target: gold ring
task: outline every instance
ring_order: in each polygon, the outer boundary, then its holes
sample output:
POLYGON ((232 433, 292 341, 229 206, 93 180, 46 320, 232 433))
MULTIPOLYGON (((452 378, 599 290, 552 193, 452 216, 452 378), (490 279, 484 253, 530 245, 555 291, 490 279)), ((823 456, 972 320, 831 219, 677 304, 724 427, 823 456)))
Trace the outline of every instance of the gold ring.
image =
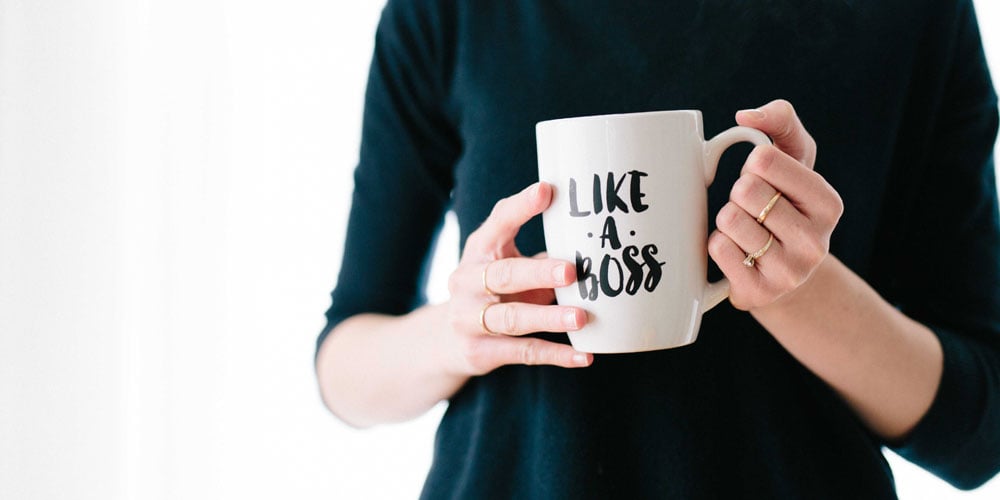
POLYGON ((761 211, 756 220, 758 224, 763 224, 767 216, 782 195, 783 194, 779 191, 772 196, 766 205, 761 211))
POLYGON ((485 293, 490 296, 495 296, 499 294, 490 289, 487 283, 487 277, 489 266, 494 262, 490 260, 486 265, 483 270, 482 275, 482 283, 485 293))
POLYGON ((761 257, 766 253, 773 243, 774 237, 773 233, 769 233, 770 235, 768 240, 766 244, 760 249, 750 254, 747 254, 746 258, 742 262, 744 266, 749 267, 754 267, 755 261, 761 257))
POLYGON ((486 335, 499 335, 499 333, 495 332, 488 328, 485 321, 485 316, 488 309, 497 303, 491 302, 487 302, 483 307, 480 312, 479 318, 479 322, 481 327, 483 331, 486 335))

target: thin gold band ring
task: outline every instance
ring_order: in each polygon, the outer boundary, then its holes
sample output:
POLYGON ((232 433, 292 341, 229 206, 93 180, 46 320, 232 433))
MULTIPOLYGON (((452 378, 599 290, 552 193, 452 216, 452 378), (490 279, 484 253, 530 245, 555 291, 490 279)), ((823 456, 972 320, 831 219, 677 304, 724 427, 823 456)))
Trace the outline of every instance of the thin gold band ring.
POLYGON ((487 335, 499 335, 499 333, 491 330, 486 324, 485 318, 487 310, 497 303, 491 302, 487 302, 483 307, 480 312, 479 318, 479 322, 483 332, 487 335))
POLYGON ((488 270, 493 261, 486 264, 483 270, 482 275, 482 282, 483 288, 486 294, 490 296, 495 296, 499 295, 495 292, 488 286, 487 281, 488 270))
POLYGON ((779 199, 783 194, 779 191, 773 195, 765 206, 761 211, 756 219, 758 224, 763 224, 766 218, 779 199))

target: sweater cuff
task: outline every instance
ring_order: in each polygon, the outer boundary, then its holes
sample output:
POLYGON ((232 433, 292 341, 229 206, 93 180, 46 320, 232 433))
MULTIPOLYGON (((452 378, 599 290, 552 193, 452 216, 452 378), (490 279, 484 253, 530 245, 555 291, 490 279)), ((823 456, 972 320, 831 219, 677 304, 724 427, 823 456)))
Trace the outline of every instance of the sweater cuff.
POLYGON ((1000 448, 1000 430, 994 426, 998 403, 997 382, 975 341, 959 336, 949 330, 930 326, 940 341, 943 351, 944 364, 942 377, 933 404, 907 438, 891 447, 895 452, 960 489, 973 489, 988 481, 1000 467, 1000 459, 995 451, 1000 448))

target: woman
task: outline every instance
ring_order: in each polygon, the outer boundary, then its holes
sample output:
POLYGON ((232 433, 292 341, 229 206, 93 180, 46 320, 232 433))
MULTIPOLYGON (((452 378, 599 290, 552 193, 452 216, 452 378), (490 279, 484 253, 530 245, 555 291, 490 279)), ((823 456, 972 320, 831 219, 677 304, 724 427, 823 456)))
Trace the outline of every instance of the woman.
POLYGON ((415 417, 446 398, 450 405, 438 431, 434 462, 423 491, 426 498, 894 498, 892 475, 880 451, 884 444, 962 489, 976 487, 1000 470, 1000 235, 992 155, 998 111, 970 1, 772 2, 751 9, 739 2, 584 2, 390 0, 380 23, 367 93, 361 154, 343 264, 316 359, 323 400, 342 420, 359 427, 415 417), (593 355, 575 352, 557 332, 577 330, 587 321, 585 311, 553 304, 553 289, 575 281, 573 265, 545 257, 538 214, 550 203, 551 186, 537 184, 533 124, 551 118, 668 109, 702 109, 709 136, 731 124, 732 110, 762 106, 735 114, 736 122, 768 133, 775 145, 755 148, 742 166, 728 155, 709 194, 709 213, 719 213, 708 245, 711 258, 732 282, 731 304, 706 314, 695 345, 641 354, 593 355), (463 250, 445 305, 420 305, 427 254, 448 207, 458 215, 463 250), (775 243, 748 268, 741 261, 759 252, 773 233, 775 243), (756 218, 779 191, 778 199, 761 224, 756 218))

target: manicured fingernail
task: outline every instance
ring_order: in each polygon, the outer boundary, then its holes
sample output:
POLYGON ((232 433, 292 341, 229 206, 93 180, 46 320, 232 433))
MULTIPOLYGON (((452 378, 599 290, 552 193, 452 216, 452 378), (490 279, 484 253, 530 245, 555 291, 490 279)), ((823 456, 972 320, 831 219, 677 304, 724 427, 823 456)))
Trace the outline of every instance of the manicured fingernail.
POLYGON ((757 109, 744 109, 746 110, 741 110, 736 113, 741 114, 749 117, 754 120, 758 121, 764 119, 766 115, 763 110, 757 109))
POLYGON ((573 362, 577 365, 584 366, 588 364, 588 358, 586 354, 582 353, 578 353, 573 355, 573 362))
POLYGON ((559 264, 554 266, 552 270, 552 275, 554 280, 556 284, 564 285, 569 284, 569 280, 567 274, 568 270, 566 264, 559 264))
POLYGON ((577 315, 575 310, 569 310, 563 314, 563 327, 574 329, 578 328, 578 324, 577 315))

